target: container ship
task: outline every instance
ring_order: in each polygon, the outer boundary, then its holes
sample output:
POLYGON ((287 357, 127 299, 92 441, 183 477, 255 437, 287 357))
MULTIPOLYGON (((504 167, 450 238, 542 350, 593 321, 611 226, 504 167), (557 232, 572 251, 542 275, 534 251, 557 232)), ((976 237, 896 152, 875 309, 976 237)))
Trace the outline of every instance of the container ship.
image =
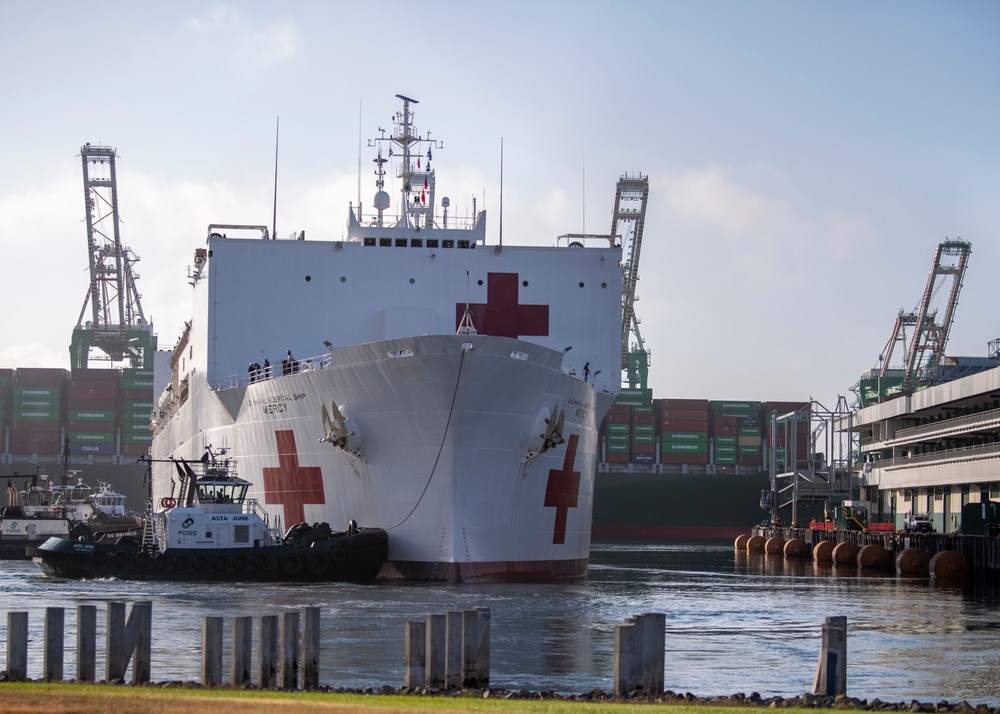
POLYGON ((810 425, 807 421, 795 425, 793 433, 771 432, 771 413, 799 412, 810 405, 806 402, 680 399, 653 399, 651 388, 623 388, 601 427, 594 501, 593 536, 598 539, 679 540, 733 539, 771 516, 765 494, 770 491, 769 445, 773 443, 777 469, 783 472, 791 453, 801 468, 809 455, 810 425))
POLYGON ((545 245, 486 243, 485 213, 474 210, 468 221, 449 214, 449 198, 437 199, 436 175, 431 165, 442 144, 416 131, 412 99, 397 95, 402 104, 391 131, 376 138, 374 211, 351 206, 345 240, 306 240, 303 232, 278 241, 263 226, 213 225, 195 252, 191 317, 172 354, 170 382, 158 401, 152 444, 154 502, 176 495, 174 466, 159 460, 200 458, 207 446, 230 448, 255 497, 274 521, 287 527, 304 520, 385 528, 389 534, 389 557, 382 576, 442 580, 516 580, 578 578, 586 574, 590 544, 598 430, 619 389, 623 251, 614 239, 552 241, 545 245), (385 188, 387 173, 394 173, 398 194, 397 209, 385 188), (600 373, 616 376, 605 384, 597 380, 600 373))

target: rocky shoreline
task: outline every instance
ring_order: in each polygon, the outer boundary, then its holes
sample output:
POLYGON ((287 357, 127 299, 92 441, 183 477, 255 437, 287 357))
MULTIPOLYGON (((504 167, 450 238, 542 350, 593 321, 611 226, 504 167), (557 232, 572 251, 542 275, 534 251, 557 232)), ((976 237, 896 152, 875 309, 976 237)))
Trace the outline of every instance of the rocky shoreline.
MULTIPOLYGON (((764 697, 757 693, 699 697, 689 692, 681 693, 668 690, 658 695, 645 694, 641 689, 616 695, 599 689, 580 694, 560 694, 550 690, 533 691, 525 689, 514 690, 495 688, 450 690, 383 685, 379 687, 367 686, 356 688, 326 686, 302 691, 370 696, 481 698, 481 699, 652 704, 730 707, 835 709, 842 710, 932 713, 937 712, 956 712, 973 714, 1000 714, 1000 708, 982 704, 974 705, 965 700, 958 702, 922 702, 914 699, 909 702, 887 702, 876 698, 862 699, 843 695, 825 696, 808 694, 787 698, 778 696, 764 697)), ((136 686, 140 687, 225 690, 230 689, 253 690, 259 687, 251 684, 236 688, 224 685, 207 688, 195 681, 170 681, 133 685, 121 680, 94 683, 63 680, 64 684, 86 684, 90 686, 136 686)), ((0 672, 0 683, 9 681, 5 672, 0 672)), ((43 680, 26 680, 39 683, 43 680)))

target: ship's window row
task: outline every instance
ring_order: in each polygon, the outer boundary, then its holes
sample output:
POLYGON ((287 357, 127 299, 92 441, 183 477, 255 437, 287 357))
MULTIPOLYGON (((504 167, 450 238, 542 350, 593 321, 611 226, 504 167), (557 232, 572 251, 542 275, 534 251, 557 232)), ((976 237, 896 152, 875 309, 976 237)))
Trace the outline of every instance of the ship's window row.
POLYGON ((466 249, 473 247, 473 243, 468 240, 441 239, 433 238, 429 239, 415 238, 385 238, 365 237, 362 245, 383 247, 438 248, 451 249, 453 248, 466 249))

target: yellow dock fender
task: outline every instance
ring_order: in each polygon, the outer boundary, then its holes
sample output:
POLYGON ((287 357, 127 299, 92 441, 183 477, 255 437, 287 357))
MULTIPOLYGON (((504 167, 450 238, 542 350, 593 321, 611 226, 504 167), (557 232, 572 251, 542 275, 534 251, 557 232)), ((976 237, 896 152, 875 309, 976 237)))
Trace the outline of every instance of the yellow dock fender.
POLYGON ((751 537, 748 535, 744 534, 737 537, 734 543, 734 549, 742 551, 746 550, 747 542, 751 537))
POLYGON ((782 554, 785 542, 785 540, 780 536, 772 536, 765 541, 764 548, 764 552, 769 555, 782 554))
POLYGON ((749 538, 746 545, 747 552, 762 552, 764 548, 765 540, 762 536, 756 535, 749 538))

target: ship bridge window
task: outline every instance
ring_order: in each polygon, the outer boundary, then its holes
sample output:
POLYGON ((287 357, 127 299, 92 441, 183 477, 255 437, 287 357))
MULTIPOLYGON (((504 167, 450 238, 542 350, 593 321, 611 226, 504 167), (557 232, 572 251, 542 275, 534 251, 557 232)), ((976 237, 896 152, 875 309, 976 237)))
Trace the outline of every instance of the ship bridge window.
POLYGON ((467 240, 460 240, 458 243, 458 247, 461 249, 466 249, 470 248, 470 242, 467 240))
POLYGON ((438 248, 439 246, 439 240, 437 239, 427 239, 427 247, 430 248, 438 248))
POLYGON ((395 247, 406 247, 407 245, 407 239, 403 238, 398 238, 396 239, 395 240, 395 247))
POLYGON ((440 247, 447 248, 454 248, 454 240, 450 239, 446 239, 442 241, 442 246, 440 247))
POLYGON ((390 238, 379 238, 379 247, 392 247, 392 242, 390 238))
POLYGON ((363 245, 366 246, 375 246, 376 244, 376 239, 373 237, 365 237, 363 240, 363 245))
POLYGON ((208 503, 227 504, 231 503, 240 504, 244 502, 245 496, 248 486, 247 484, 222 483, 223 484, 211 483, 199 485, 199 501, 204 504, 208 503))
POLYGON ((410 240, 410 247, 418 248, 423 247, 423 240, 418 238, 410 240))

